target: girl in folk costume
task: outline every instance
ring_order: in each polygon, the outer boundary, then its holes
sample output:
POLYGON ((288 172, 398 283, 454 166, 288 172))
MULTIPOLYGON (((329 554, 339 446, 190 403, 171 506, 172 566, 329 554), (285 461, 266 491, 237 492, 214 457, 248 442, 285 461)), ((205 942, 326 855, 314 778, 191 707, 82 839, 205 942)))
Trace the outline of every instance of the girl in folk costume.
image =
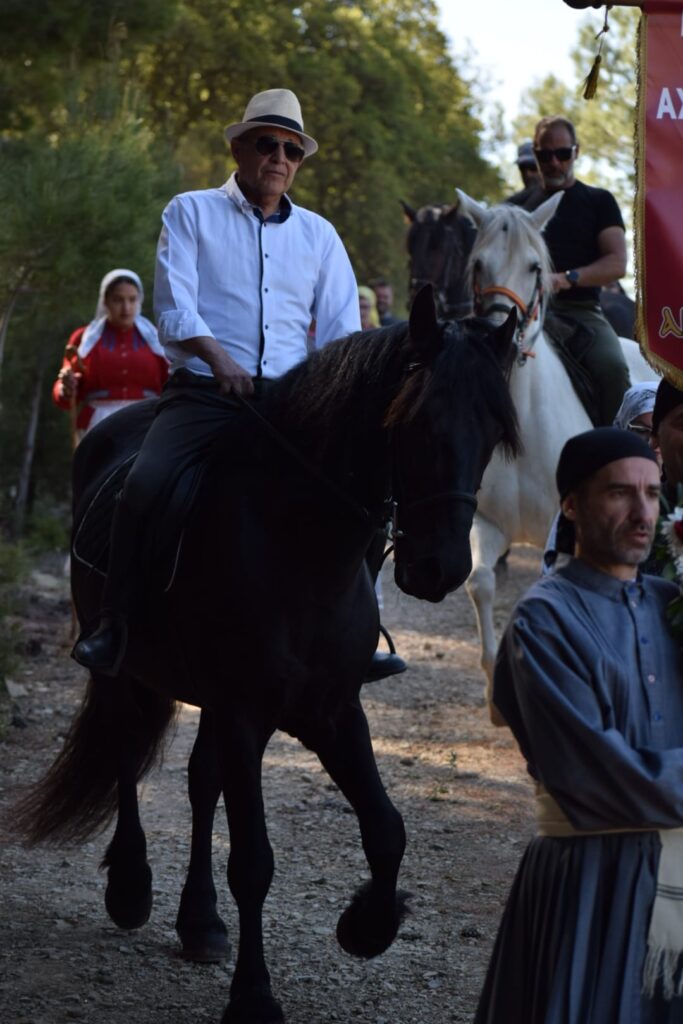
POLYGON ((59 407, 73 411, 77 440, 91 427, 113 412, 134 401, 159 395, 168 375, 168 366, 154 325, 140 313, 144 296, 142 283, 138 275, 131 270, 120 268, 109 272, 102 280, 94 319, 86 326, 78 329, 72 334, 66 347, 62 367, 53 387, 53 399, 59 407))

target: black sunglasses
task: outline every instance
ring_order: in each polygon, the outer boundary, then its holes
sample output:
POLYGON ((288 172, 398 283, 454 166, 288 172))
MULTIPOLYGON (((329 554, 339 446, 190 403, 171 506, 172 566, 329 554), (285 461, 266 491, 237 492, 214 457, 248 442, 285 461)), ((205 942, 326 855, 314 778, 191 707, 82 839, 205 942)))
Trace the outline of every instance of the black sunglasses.
POLYGON ((537 159, 540 163, 549 163, 555 157, 558 161, 563 162, 568 161, 573 155, 576 149, 576 144, 566 147, 559 147, 554 149, 546 148, 535 148, 534 152, 537 159))
POLYGON ((285 157, 289 162, 296 163, 300 163, 306 154, 304 148, 293 142, 289 141, 284 141, 275 137, 269 136, 260 136, 254 140, 254 147, 260 155, 267 156, 271 155, 277 151, 282 145, 285 157))

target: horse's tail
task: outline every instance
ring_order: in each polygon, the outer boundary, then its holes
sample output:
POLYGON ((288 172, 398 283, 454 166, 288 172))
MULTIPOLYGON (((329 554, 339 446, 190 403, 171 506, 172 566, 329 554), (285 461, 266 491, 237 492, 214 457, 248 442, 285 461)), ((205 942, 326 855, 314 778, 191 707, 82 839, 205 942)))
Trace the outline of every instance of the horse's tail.
POLYGON ((136 780, 141 779, 163 752, 163 737, 175 713, 175 702, 120 676, 114 680, 90 680, 80 708, 71 726, 61 751, 47 772, 13 807, 9 824, 12 830, 21 834, 29 844, 81 842, 108 824, 117 809, 117 785, 119 773, 125 764, 128 775, 135 773, 136 780))

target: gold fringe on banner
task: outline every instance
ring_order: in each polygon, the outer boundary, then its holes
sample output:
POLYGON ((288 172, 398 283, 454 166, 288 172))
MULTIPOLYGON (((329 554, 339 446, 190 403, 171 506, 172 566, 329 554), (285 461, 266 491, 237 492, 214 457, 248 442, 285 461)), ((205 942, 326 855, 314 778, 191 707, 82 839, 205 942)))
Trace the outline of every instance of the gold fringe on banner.
POLYGON ((612 5, 607 5, 605 12, 605 17, 603 27, 595 38, 600 40, 598 51, 592 67, 583 84, 583 98, 587 100, 593 99, 596 95, 599 76, 600 67, 602 60, 601 53, 605 35, 609 30, 608 16, 612 5))

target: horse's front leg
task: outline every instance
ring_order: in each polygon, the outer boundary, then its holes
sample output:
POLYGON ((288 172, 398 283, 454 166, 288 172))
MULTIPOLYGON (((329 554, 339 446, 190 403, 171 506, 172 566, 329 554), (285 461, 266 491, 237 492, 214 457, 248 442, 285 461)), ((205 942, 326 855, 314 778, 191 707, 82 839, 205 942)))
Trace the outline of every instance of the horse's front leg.
POLYGON ((508 546, 508 541, 498 526, 476 513, 470 535, 473 568, 465 586, 476 612, 481 645, 481 666, 486 675, 486 697, 491 721, 496 725, 504 725, 504 721, 492 702, 492 689, 493 671, 497 647, 493 612, 496 582, 495 577, 495 566, 500 556, 504 554, 508 546))
POLYGON ((188 766, 188 790, 192 811, 192 835, 190 861, 176 921, 176 929, 182 944, 183 957, 198 962, 216 962, 226 958, 230 951, 226 927, 216 910, 217 897, 212 874, 212 839, 215 808, 222 789, 221 771, 216 747, 214 725, 210 712, 205 710, 201 713, 198 731, 188 766))
POLYGON ((331 729, 308 730, 300 737, 305 744, 316 752, 325 768, 353 807, 358 817, 364 851, 370 868, 371 881, 358 891, 338 922, 337 937, 342 948, 353 955, 370 958, 384 952, 395 939, 401 921, 406 911, 406 895, 397 891, 398 872, 405 848, 405 831, 401 815, 391 802, 383 786, 376 764, 366 717, 358 700, 345 706, 331 729))
POLYGON ((217 743, 222 768, 223 790, 230 835, 230 853, 228 863, 228 882, 239 912, 239 947, 230 993, 230 1001, 222 1019, 222 1024, 282 1024, 284 1018, 280 1004, 273 998, 263 950, 262 907, 271 884, 274 868, 273 854, 267 835, 261 784, 262 756, 273 731, 257 724, 248 717, 241 717, 233 711, 215 720, 217 743))

